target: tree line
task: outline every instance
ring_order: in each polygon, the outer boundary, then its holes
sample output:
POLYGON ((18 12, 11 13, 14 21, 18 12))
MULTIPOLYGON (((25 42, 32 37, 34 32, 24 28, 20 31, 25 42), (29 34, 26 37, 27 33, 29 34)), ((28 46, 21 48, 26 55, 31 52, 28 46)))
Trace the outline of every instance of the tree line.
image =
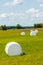
POLYGON ((43 28, 43 24, 42 23, 40 24, 34 24, 34 26, 30 26, 29 28, 29 26, 25 26, 23 27, 19 24, 18 24, 15 26, 10 26, 2 25, 0 26, 0 30, 4 30, 13 29, 21 29, 32 28, 43 28))
POLYGON ((32 28, 34 26, 28 27, 30 26, 22 26, 19 24, 15 25, 17 26, 10 26, 2 25, 0 26, 0 30, 4 30, 13 29, 21 29, 32 28))
POLYGON ((34 24, 34 28, 43 28, 43 23, 39 23, 41 24, 34 24))

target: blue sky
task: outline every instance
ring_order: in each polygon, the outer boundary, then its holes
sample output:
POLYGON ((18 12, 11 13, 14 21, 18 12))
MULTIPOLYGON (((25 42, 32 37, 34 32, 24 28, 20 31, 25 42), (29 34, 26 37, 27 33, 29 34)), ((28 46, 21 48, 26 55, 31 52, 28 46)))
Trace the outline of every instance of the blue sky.
POLYGON ((16 26, 15 25, 19 24, 23 26, 30 26, 35 24, 33 23, 43 23, 43 0, 0 0, 0 25, 5 25, 9 26, 9 25, 13 26, 12 25, 16 26))

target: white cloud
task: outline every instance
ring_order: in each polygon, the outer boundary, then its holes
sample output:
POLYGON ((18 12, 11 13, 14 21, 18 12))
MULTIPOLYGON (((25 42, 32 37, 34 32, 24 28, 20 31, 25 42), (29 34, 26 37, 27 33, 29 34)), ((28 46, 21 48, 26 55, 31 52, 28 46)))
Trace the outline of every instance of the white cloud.
POLYGON ((40 18, 42 18, 43 16, 43 12, 39 12, 35 14, 33 14, 33 17, 40 18))
POLYGON ((10 4, 8 1, 6 4, 5 2, 5 6, 9 6, 10 4))
POLYGON ((14 1, 5 3, 5 6, 15 5, 23 3, 23 0, 12 0, 14 1))
POLYGON ((12 21, 14 23, 14 20, 15 20, 15 22, 17 21, 17 22, 22 23, 22 20, 24 22, 26 21, 27 23, 38 23, 38 22, 43 22, 43 11, 39 11, 40 12, 32 13, 31 14, 29 13, 28 15, 27 13, 13 13, 12 11, 11 13, 2 13, 2 14, 0 14, 0 19, 2 19, 3 21, 5 20, 5 21, 12 21), (3 19, 5 19, 3 20, 3 19), (21 22, 20 21, 21 21, 21 22))
POLYGON ((38 13, 36 10, 36 13, 30 13, 32 14, 28 13, 30 14, 22 13, 12 13, 14 12, 8 13, 4 13, 0 14, 0 19, 1 17, 3 21, 3 18, 7 20, 9 19, 9 21, 18 20, 25 20, 25 18, 27 22, 28 20, 34 22, 34 21, 38 22, 40 19, 40 22, 43 21, 43 11, 39 11, 38 13))
POLYGON ((43 18, 43 11, 40 11, 39 13, 39 17, 42 18, 43 18))
POLYGON ((12 13, 4 13, 0 14, 0 18, 12 17, 22 17, 22 19, 25 15, 25 13, 16 13, 10 12, 12 13))
POLYGON ((29 9, 25 12, 28 13, 35 13, 40 11, 34 8, 30 8, 32 9, 29 9))
POLYGON ((36 0, 39 2, 43 2, 43 0, 36 0))
POLYGON ((14 16, 14 13, 9 13, 8 16, 14 16))
POLYGON ((25 16, 25 14, 23 13, 15 13, 16 16, 25 16))
POLYGON ((43 7, 43 4, 40 4, 40 7, 43 7))
POLYGON ((15 16, 16 18, 16 16, 20 17, 24 17, 25 15, 25 13, 14 13, 10 12, 12 13, 7 14, 7 16, 15 16))
POLYGON ((26 12, 28 16, 28 19, 34 22, 34 21, 38 22, 40 20, 41 23, 43 16, 43 11, 37 10, 39 9, 32 8, 30 10, 29 8, 26 12))
POLYGON ((6 13, 2 13, 1 15, 0 13, 0 18, 5 18, 6 17, 6 13))
POLYGON ((22 3, 22 0, 14 0, 13 4, 15 5, 18 4, 22 3))
POLYGON ((1 13, 3 14, 0 14, 0 18, 5 18, 9 16, 14 16, 14 13, 8 13, 10 14, 5 13, 1 13))

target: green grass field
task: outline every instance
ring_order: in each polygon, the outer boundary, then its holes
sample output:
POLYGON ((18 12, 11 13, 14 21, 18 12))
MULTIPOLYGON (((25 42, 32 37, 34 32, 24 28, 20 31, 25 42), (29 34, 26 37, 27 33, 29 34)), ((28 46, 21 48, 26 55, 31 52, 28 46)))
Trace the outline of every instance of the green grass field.
POLYGON ((5 31, 0 31, 0 65, 43 65, 43 31, 39 31, 37 35, 38 36, 33 36, 32 38, 29 34, 29 30, 9 30, 5 31), (9 42, 13 42, 11 41, 17 42, 21 45, 22 49, 25 54, 26 55, 20 56, 14 56, 10 57, 7 55, 6 54, 4 50, 5 49, 5 45, 9 42), (21 36, 20 33, 21 32, 24 31, 26 32, 26 35, 25 36, 21 36))

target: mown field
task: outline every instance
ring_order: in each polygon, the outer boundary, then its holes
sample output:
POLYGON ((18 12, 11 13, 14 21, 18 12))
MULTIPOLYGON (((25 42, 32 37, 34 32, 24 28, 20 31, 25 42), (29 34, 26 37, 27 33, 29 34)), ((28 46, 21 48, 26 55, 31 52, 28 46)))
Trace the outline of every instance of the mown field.
POLYGON ((5 31, 0 31, 0 65, 43 65, 43 31, 41 30, 40 32, 40 29, 38 33, 37 36, 33 36, 32 38, 29 34, 30 31, 28 30, 9 30, 5 31), (14 56, 10 57, 7 55, 6 54, 4 50, 5 49, 5 45, 9 42, 13 42, 11 41, 17 42, 21 45, 22 49, 25 54, 26 55, 18 56, 14 56), (26 33, 26 35, 25 36, 21 36, 20 33, 23 31, 27 32, 26 33))

